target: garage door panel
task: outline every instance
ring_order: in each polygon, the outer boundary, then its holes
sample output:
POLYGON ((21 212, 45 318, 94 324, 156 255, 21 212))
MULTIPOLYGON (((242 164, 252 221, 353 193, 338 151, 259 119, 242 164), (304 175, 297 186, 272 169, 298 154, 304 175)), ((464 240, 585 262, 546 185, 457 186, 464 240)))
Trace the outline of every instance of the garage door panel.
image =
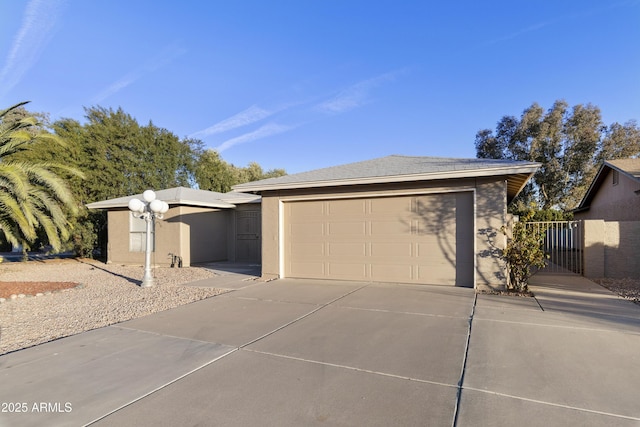
POLYGON ((326 255, 325 251, 325 247, 324 243, 320 242, 314 243, 290 243, 290 252, 293 259, 317 259, 317 257, 322 257, 326 255))
POLYGON ((413 244, 410 242, 402 243, 398 243, 381 242, 377 243, 371 243, 371 257, 402 257, 404 258, 411 257, 413 253, 413 244))
POLYGON ((405 213, 412 213, 412 198, 402 198, 392 197, 390 198, 378 198, 370 200, 370 212, 375 215, 382 214, 393 214, 395 215, 405 213))
POLYGON ((377 236, 381 235, 385 236, 392 235, 411 235, 411 224, 402 222, 394 221, 370 221, 371 233, 372 236, 377 236))
POLYGON ((361 263, 352 263, 330 262, 328 265, 328 272, 331 277, 338 279, 363 280, 367 278, 367 266, 361 263))
POLYGON ((473 286, 474 272, 473 192, 368 198, 285 202, 284 211, 285 234, 284 275, 290 277, 362 280, 473 286))
POLYGON ((328 228, 328 235, 345 236, 351 236, 355 235, 360 236, 364 236, 366 233, 366 222, 362 221, 352 221, 348 222, 330 222, 328 228))
POLYGON ((328 254, 330 258, 336 256, 343 257, 347 256, 350 257, 362 257, 366 256, 366 243, 361 243, 338 242, 334 243, 328 243, 328 254))
POLYGON ((313 216, 323 216, 325 213, 325 205, 322 201, 318 203, 298 203, 288 204, 287 208, 290 210, 290 215, 294 218, 313 216))
POLYGON ((440 265, 428 265, 418 266, 418 279, 424 283, 454 285, 456 284, 455 275, 455 268, 450 265, 438 264, 440 265))
POLYGON ((291 263, 289 268, 288 275, 292 277, 301 277, 320 278, 327 277, 324 262, 295 261, 291 263))
POLYGON ((361 216, 366 213, 366 205, 367 207, 366 199, 346 199, 344 200, 336 200, 327 202, 328 204, 328 212, 329 216, 338 217, 342 217, 345 215, 356 215, 361 216))
POLYGON ((378 264, 373 264, 371 267, 371 280, 384 281, 411 282, 414 280, 413 269, 411 265, 378 264))
POLYGON ((422 259, 423 262, 425 259, 434 258, 433 254, 437 253, 441 255, 438 259, 446 259, 450 261, 455 260, 456 256, 455 245, 455 240, 444 245, 439 241, 437 239, 433 239, 432 241, 421 243, 416 244, 416 251, 415 256, 422 259))
POLYGON ((320 222, 316 223, 310 222, 305 223, 291 223, 289 226, 290 231, 289 234, 295 238, 308 238, 316 236, 320 237, 324 235, 324 224, 320 222))

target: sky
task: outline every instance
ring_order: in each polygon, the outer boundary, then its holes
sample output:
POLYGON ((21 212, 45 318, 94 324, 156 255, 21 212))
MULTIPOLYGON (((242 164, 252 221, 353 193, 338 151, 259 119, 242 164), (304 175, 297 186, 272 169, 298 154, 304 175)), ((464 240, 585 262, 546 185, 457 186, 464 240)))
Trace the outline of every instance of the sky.
POLYGON ((545 109, 562 98, 572 106, 591 103, 601 108, 604 124, 640 119, 640 0, 441 1, 335 0, 181 0, 0 0, 0 110, 26 100, 30 111, 48 113, 52 121, 68 117, 84 123, 86 107, 121 108, 144 126, 150 122, 183 138, 201 139, 207 148, 216 149, 226 161, 242 167, 255 160, 265 169, 281 168, 293 173, 396 154, 401 155, 473 158, 475 134, 482 129, 493 129, 504 115, 518 116, 535 101, 545 109))

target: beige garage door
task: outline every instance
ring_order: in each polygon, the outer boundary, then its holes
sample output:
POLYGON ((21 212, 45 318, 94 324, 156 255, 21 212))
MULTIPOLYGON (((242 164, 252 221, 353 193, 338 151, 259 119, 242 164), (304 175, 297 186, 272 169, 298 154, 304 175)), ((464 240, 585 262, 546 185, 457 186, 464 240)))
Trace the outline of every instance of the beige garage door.
POLYGON ((286 277, 352 280, 473 286, 473 238, 473 194, 469 192, 408 196, 304 201, 293 201, 284 203, 284 265, 286 277))

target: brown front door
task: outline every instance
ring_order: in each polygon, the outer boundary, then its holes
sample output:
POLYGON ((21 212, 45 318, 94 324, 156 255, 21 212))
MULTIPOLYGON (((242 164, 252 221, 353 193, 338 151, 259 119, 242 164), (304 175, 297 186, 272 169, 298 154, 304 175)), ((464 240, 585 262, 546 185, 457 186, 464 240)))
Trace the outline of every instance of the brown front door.
POLYGON ((261 260, 261 216, 260 211, 236 211, 236 260, 244 262, 255 262, 259 263, 261 260))

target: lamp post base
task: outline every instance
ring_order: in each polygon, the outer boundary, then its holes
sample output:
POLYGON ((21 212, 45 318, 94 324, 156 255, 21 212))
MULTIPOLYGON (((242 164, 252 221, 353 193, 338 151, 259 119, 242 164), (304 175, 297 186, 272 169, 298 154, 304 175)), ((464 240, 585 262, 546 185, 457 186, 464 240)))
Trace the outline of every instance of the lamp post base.
POLYGON ((154 286, 154 282, 153 278, 148 278, 150 279, 143 278, 142 282, 140 286, 143 288, 152 287, 154 286))
POLYGON ((146 287, 150 287, 154 286, 154 278, 151 272, 151 268, 146 268, 143 276, 141 285, 140 286, 144 288, 146 287))

